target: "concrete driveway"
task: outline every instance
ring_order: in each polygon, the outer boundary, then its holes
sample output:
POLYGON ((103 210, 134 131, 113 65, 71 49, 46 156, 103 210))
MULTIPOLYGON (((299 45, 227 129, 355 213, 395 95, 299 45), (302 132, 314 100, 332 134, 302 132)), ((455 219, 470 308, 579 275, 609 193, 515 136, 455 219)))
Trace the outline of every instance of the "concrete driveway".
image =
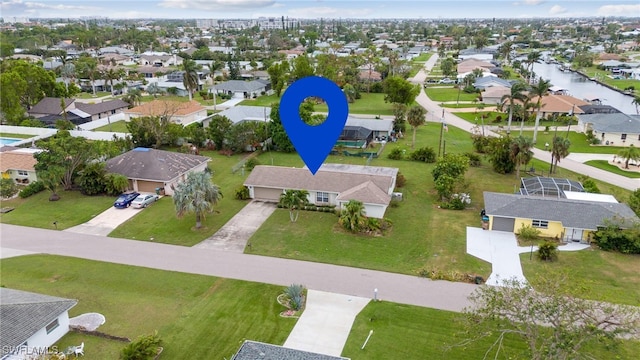
POLYGON ((131 207, 123 209, 118 209, 113 206, 87 222, 64 230, 66 231, 84 234, 106 236, 120 225, 134 216, 144 209, 135 209, 131 207))
POLYGON ((486 261, 492 263, 492 272, 486 282, 487 285, 502 286, 502 281, 506 279, 516 279, 521 282, 527 282, 523 274, 519 256, 521 251, 519 247, 514 233, 509 232, 497 231, 483 230, 479 228, 467 227, 467 253, 486 261))
POLYGON ((231 219, 211 237, 194 246, 196 248, 236 252, 243 253, 248 240, 263 223, 276 209, 276 204, 257 201, 253 201, 248 204, 231 219))

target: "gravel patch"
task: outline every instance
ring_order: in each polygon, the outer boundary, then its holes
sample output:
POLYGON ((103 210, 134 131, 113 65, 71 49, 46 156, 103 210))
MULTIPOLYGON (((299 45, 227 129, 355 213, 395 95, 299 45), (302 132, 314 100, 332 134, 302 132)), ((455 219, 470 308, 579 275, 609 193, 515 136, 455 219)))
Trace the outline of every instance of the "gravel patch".
POLYGON ((96 313, 86 313, 76 317, 70 318, 69 322, 70 326, 83 328, 85 330, 90 331, 94 331, 100 326, 104 324, 106 320, 102 314, 96 313))

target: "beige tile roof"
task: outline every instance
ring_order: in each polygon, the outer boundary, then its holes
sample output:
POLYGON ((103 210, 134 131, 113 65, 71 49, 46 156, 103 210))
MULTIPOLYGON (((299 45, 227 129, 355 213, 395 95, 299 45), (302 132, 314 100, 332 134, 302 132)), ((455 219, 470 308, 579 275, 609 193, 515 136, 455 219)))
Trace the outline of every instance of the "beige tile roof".
POLYGON ((388 204, 391 197, 384 197, 381 193, 388 194, 392 189, 394 178, 388 175, 367 173, 359 173, 321 169, 313 176, 308 169, 261 165, 254 167, 244 184, 248 186, 283 189, 288 189, 329 192, 341 194, 348 191, 369 203, 377 203, 388 204), (371 188, 375 186, 378 190, 371 188), (370 194, 365 195, 368 191, 370 194))
POLYGON ((129 114, 136 114, 142 116, 159 116, 167 114, 170 114, 178 116, 183 116, 192 114, 206 109, 196 101, 184 102, 165 100, 154 100, 124 111, 122 112, 129 114))
POLYGON ((16 170, 35 171, 34 167, 37 162, 33 155, 29 153, 9 152, 0 152, 0 171, 5 172, 8 170, 16 170))
POLYGON ((457 65, 457 71, 459 75, 464 73, 471 72, 476 68, 484 70, 490 70, 496 66, 488 62, 475 59, 471 58, 465 60, 461 62, 457 65))
POLYGON ((510 94, 510 89, 506 87, 502 86, 491 86, 493 87, 489 87, 483 92, 480 94, 484 97, 499 97, 501 98, 502 96, 510 94))
MULTIPOLYGON (((542 97, 542 103, 541 112, 548 113, 569 113, 573 109, 574 114, 581 114, 585 112, 578 106, 591 105, 587 102, 579 99, 568 95, 548 95, 542 97)), ((536 104, 538 99, 539 98, 535 97, 530 100, 530 104, 536 104)))
POLYGON ((362 203, 375 204, 389 204, 391 198, 387 193, 383 191, 371 181, 366 182, 345 191, 339 194, 336 200, 341 200, 345 201, 354 200, 361 201, 362 203))

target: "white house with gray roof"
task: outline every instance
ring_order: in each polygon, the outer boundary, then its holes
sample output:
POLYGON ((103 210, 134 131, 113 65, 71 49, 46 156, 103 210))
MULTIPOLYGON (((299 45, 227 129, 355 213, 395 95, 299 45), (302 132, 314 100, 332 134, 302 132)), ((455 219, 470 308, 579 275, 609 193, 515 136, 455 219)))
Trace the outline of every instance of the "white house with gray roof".
POLYGON ((371 130, 373 133, 373 137, 377 137, 384 136, 389 137, 393 131, 393 120, 389 119, 369 119, 359 118, 348 116, 345 126, 356 127, 362 127, 371 130))
POLYGON ((578 126, 582 128, 584 132, 592 130, 595 137, 600 140, 601 145, 628 146, 633 145, 636 147, 640 147, 640 115, 632 115, 621 113, 598 113, 596 114, 582 114, 578 115, 578 126))
MULTIPOLYGON (((266 122, 270 121, 271 107, 251 106, 238 105, 225 110, 217 114, 221 116, 226 116, 234 125, 242 122, 249 121, 255 121, 266 122)), ((203 123, 204 126, 207 127, 209 123, 203 123)))
POLYGON ((350 200, 361 201, 365 208, 365 213, 368 217, 383 218, 387 208, 391 200, 398 172, 398 168, 364 166, 340 164, 323 164, 314 176, 307 168, 299 168, 275 166, 256 166, 251 172, 243 185, 249 187, 250 198, 265 201, 278 202, 285 190, 305 190, 309 191, 308 202, 317 205, 335 205, 339 209, 350 200))
POLYGON ((28 355, 42 352, 55 343, 69 331, 69 318, 68 311, 77 304, 77 300, 62 298, 6 288, 0 288, 0 356, 4 359, 24 358, 28 355))
POLYGON ((224 93, 237 98, 254 98, 261 95, 264 92, 270 94, 271 90, 270 82, 266 80, 254 80, 250 81, 236 80, 230 80, 215 85, 215 91, 218 93, 224 93))

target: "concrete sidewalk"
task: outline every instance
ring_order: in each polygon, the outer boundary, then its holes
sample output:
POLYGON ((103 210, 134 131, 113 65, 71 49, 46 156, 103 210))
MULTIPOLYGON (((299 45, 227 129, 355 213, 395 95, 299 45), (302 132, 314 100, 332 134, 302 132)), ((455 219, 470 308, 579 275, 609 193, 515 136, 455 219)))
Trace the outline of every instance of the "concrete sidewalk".
POLYGON ((293 329, 283 346, 289 348, 334 356, 340 356, 346 342, 355 318, 370 300, 365 298, 312 290, 308 290, 305 310, 293 329))

